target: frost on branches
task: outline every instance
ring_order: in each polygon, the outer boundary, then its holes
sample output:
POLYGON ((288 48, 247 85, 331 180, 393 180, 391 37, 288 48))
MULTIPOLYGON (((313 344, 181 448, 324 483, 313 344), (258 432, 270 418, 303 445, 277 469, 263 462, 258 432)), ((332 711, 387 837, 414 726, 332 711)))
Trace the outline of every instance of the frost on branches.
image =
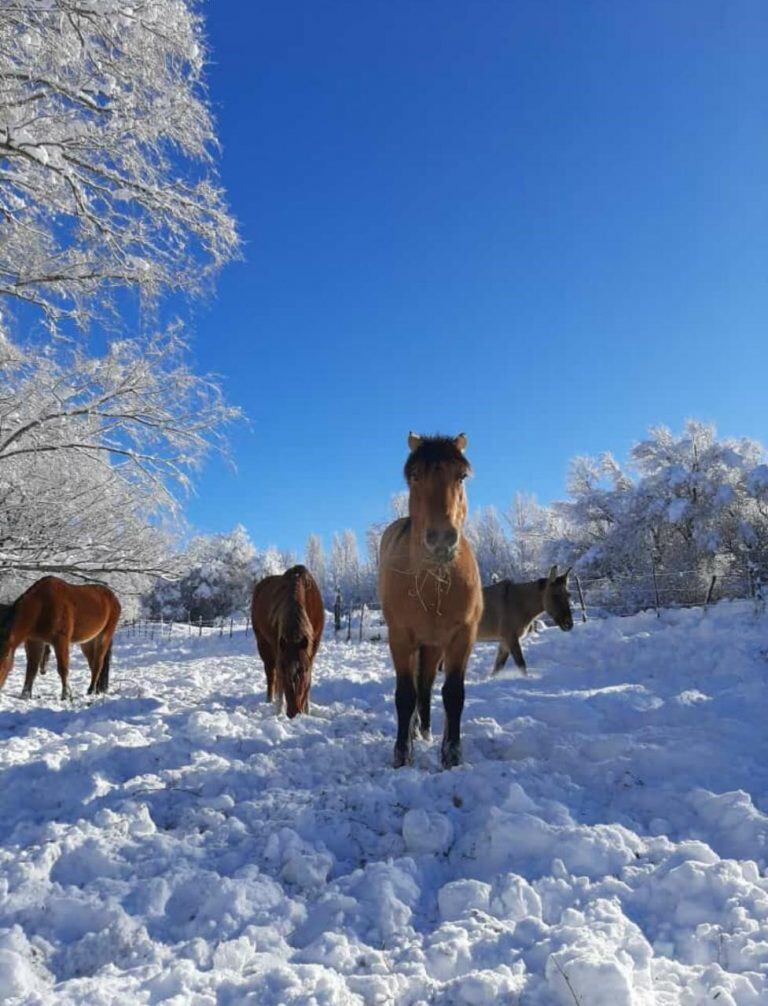
MULTIPOLYGON (((121 286, 139 290, 145 300, 165 291, 200 292, 209 276, 237 252, 238 236, 217 179, 213 157, 216 140, 202 77, 205 53, 201 19, 187 0, 51 0, 45 4, 24 0, 5 2, 0 19, 0 304, 28 303, 40 311, 51 331, 67 318, 84 327, 100 309, 109 308, 111 294, 121 286)), ((0 306, 0 335, 4 320, 0 306)))
POLYGON ((191 373, 184 362, 184 344, 174 332, 152 338, 112 343, 105 356, 93 358, 74 348, 53 356, 23 354, 6 341, 0 342, 0 563, 6 576, 32 579, 43 572, 99 577, 112 573, 165 575, 173 571, 159 518, 178 514, 177 494, 188 486, 189 475, 211 448, 223 448, 221 428, 238 413, 223 402, 217 383, 191 373))

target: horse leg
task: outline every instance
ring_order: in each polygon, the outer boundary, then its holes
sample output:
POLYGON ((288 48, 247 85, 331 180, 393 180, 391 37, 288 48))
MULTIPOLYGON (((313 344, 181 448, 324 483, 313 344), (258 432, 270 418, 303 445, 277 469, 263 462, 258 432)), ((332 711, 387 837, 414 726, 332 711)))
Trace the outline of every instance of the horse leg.
POLYGON ((497 651, 496 657, 493 668, 492 674, 497 674, 505 665, 510 653, 509 649, 504 642, 500 642, 497 651))
POLYGON ((68 683, 69 665, 69 639, 60 635, 53 640, 53 647, 57 662, 57 668, 62 684, 61 700, 73 699, 71 690, 68 683))
POLYGON ((518 637, 514 637, 510 642, 510 649, 515 663, 520 670, 527 676, 527 668, 518 637))
POLYGON ((415 650, 409 634, 401 633, 394 634, 391 629, 389 643, 396 673, 395 703, 398 720, 397 738, 394 746, 393 766, 397 768, 413 763, 413 742, 417 721, 416 716, 417 694, 414 669, 415 650))
POLYGON ((466 668, 475 638, 476 626, 462 626, 454 636, 445 651, 445 680, 442 690, 442 695, 445 713, 444 733, 441 748, 441 761, 443 768, 451 768, 462 763, 460 727, 465 695, 464 679, 466 668))
POLYGON ((256 640, 258 653, 263 662, 267 681, 266 702, 272 702, 275 698, 275 659, 272 647, 264 637, 256 632, 256 640))
POLYGON ((418 655, 417 680, 417 701, 421 735, 427 741, 431 736, 430 724, 431 720, 431 697, 433 685, 442 656, 442 649, 435 647, 421 646, 418 655))
POLYGON ((20 698, 27 699, 32 697, 33 685, 37 674, 42 664, 45 652, 47 648, 46 644, 32 640, 28 640, 25 645, 26 657, 26 670, 25 681, 20 698))

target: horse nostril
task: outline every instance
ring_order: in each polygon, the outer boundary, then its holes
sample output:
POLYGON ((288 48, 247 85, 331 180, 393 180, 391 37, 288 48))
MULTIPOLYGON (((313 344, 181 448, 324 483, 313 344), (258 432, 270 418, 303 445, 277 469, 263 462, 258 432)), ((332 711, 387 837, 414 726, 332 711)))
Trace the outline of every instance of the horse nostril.
POLYGON ((425 542, 428 547, 434 547, 437 543, 440 537, 439 532, 433 529, 427 529, 425 536, 425 542))
POLYGON ((458 533, 455 528, 449 528, 444 534, 444 542, 447 547, 455 547, 458 541, 458 533))

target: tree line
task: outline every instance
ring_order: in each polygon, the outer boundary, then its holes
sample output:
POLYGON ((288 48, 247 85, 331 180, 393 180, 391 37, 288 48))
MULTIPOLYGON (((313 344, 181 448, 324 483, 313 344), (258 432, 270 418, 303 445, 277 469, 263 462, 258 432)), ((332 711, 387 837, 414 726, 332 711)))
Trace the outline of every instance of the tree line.
MULTIPOLYGON (((572 459, 565 498, 546 506, 520 493, 504 511, 488 507, 471 514, 467 528, 485 584, 498 579, 528 580, 539 577, 553 564, 573 566, 594 599, 620 599, 621 610, 634 611, 653 602, 653 583, 679 576, 687 594, 678 592, 674 599, 702 600, 712 576, 730 579, 729 593, 742 594, 768 580, 768 467, 764 447, 752 439, 718 439, 714 426, 691 420, 678 435, 660 426, 632 446, 626 466, 618 463, 610 454, 572 459)), ((147 611, 154 617, 208 620, 246 611, 253 582, 265 574, 278 573, 301 559, 316 576, 329 609, 339 592, 347 605, 376 604, 378 540, 387 522, 370 524, 363 552, 352 530, 333 534, 329 551, 318 534, 309 535, 302 557, 273 548, 257 550, 242 526, 227 534, 197 538, 180 562, 186 571, 176 583, 158 583, 147 597, 147 611)), ((392 498, 392 517, 407 512, 405 493, 392 498)))

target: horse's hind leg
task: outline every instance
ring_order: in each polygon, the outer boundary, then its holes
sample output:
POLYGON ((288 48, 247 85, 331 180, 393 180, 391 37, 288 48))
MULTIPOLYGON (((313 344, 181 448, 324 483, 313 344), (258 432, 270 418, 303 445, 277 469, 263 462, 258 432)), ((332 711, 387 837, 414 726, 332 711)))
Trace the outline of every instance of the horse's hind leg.
POLYGON ((275 678, 276 672, 275 668, 276 664, 274 653, 272 647, 266 639, 260 635, 256 633, 257 650, 263 662, 267 683, 266 699, 268 703, 276 700, 276 682, 275 678))
POLYGON ((515 663, 520 670, 527 676, 527 668, 519 640, 516 637, 510 641, 510 649, 515 663))
POLYGON ((69 667, 69 640, 61 636, 59 636, 54 639, 53 646, 57 664, 57 668, 61 681, 62 687, 61 700, 72 699, 72 693, 68 683, 69 667))
POLYGON ((492 672, 492 674, 498 673, 505 665, 510 654, 510 651, 504 642, 500 642, 498 648, 492 672))
POLYGON ((420 724, 420 731, 423 739, 429 739, 431 735, 431 697, 433 685, 442 656, 441 648, 421 646, 419 650, 417 672, 417 702, 420 724))
POLYGON ((25 646, 26 654, 26 671, 25 680, 21 695, 21 698, 32 698, 33 685, 37 674, 42 665, 45 653, 48 648, 46 644, 32 640, 28 640, 25 646))

